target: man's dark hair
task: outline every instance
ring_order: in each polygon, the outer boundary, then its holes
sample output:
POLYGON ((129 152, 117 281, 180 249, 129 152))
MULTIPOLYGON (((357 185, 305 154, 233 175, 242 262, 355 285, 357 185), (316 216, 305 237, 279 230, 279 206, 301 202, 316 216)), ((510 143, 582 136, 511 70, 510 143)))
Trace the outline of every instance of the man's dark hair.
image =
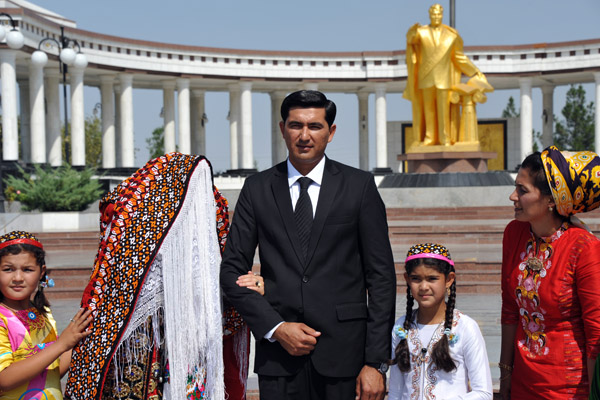
POLYGON ((334 102, 326 98, 324 94, 318 91, 310 90, 301 90, 289 94, 284 100, 281 107, 281 116, 284 124, 288 117, 290 110, 294 108, 325 108, 325 119, 330 128, 333 125, 336 114, 336 106, 334 102))

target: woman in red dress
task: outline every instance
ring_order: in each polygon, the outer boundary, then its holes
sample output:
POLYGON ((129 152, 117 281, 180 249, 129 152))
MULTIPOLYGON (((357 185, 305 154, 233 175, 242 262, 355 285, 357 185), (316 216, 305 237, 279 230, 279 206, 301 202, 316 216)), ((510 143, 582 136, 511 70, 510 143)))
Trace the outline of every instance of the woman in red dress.
POLYGON ((503 399, 587 399, 595 360, 600 348, 600 242, 573 214, 592 210, 600 205, 600 158, 593 152, 562 153, 555 147, 550 147, 541 153, 537 152, 527 157, 520 168, 515 183, 515 191, 509 196, 515 207, 515 219, 505 229, 503 241, 502 288, 502 345, 499 366, 501 370, 500 389, 503 399))

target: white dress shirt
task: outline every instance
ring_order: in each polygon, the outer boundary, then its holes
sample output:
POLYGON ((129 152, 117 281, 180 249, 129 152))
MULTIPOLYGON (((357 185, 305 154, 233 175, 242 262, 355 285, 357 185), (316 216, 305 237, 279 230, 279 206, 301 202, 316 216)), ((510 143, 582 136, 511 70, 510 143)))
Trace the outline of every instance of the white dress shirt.
MULTIPOLYGON (((312 180, 312 181, 307 191, 311 200, 313 211, 313 219, 315 215, 323 176, 325 161, 325 156, 320 161, 306 176, 312 180)), ((299 173, 289 160, 287 160, 288 176, 288 181, 292 203, 292 207, 294 210, 300 194, 300 185, 298 181, 303 175, 299 173)))
MULTIPOLYGON (((316 213, 318 199, 322 182, 325 162, 325 156, 319 162, 306 176, 312 180, 312 181, 307 190, 311 201, 313 212, 313 219, 316 213)), ((292 207, 294 210, 300 194, 300 186, 298 179, 304 176, 294 167, 288 158, 287 162, 288 180, 290 195, 292 202, 292 207)), ((275 327, 265 334, 264 338, 272 342, 277 341, 271 337, 276 330, 284 321, 282 321, 275 326, 275 327)))

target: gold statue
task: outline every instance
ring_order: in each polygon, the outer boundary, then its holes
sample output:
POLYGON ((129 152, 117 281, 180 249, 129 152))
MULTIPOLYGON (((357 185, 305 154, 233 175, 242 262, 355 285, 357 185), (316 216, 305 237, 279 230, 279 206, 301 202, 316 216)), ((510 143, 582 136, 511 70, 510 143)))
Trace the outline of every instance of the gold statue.
POLYGON ((438 145, 449 146, 460 141, 478 144, 477 133, 477 123, 473 101, 485 102, 483 92, 493 90, 480 70, 463 54, 463 41, 456 30, 442 23, 443 6, 436 4, 429 8, 430 25, 422 26, 415 24, 407 31, 407 42, 406 59, 408 74, 407 87, 402 96, 412 102, 413 131, 419 145, 438 145), (469 115, 465 119, 471 126, 461 126, 460 105, 468 106, 469 115), (477 80, 461 85, 461 74, 469 76, 476 76, 477 80), (463 135, 459 137, 461 130, 463 135))

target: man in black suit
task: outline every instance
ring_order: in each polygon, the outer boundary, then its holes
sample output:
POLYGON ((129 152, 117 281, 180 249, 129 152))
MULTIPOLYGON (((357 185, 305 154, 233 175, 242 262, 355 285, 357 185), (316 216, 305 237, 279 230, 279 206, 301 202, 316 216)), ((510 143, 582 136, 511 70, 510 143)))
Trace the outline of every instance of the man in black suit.
POLYGON ((385 208, 371 174, 328 159, 324 151, 335 135, 335 104, 318 91, 298 91, 287 96, 282 105, 280 127, 289 152, 289 160, 246 179, 238 200, 221 267, 221 283, 224 293, 248 324, 256 339, 255 371, 259 376, 259 389, 262 400, 301 399, 383 399, 385 392, 385 373, 390 355, 391 330, 394 320, 396 285, 393 258, 389 241, 385 208), (235 283, 251 269, 257 244, 265 287, 264 297, 235 283))

